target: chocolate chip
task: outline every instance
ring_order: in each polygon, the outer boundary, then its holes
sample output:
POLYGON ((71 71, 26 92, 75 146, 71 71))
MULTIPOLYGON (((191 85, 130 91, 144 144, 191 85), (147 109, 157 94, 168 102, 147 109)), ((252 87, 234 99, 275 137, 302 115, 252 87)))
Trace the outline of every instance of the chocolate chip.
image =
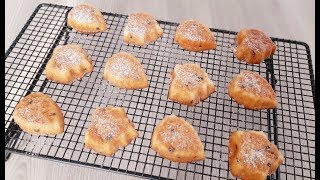
POLYGON ((32 104, 33 102, 33 100, 31 98, 29 101, 28 99, 28 104, 32 104))
POLYGON ((271 163, 267 163, 267 166, 270 167, 271 167, 271 163))
POLYGON ((110 134, 108 134, 105 139, 108 140, 106 141, 112 140, 113 136, 110 134))
POLYGON ((130 35, 130 38, 132 38, 132 35, 130 35))
POLYGON ((53 112, 54 113, 50 113, 49 116, 53 116, 57 114, 53 112))
POLYGON ((252 52, 254 58, 255 54, 256 54, 254 50, 252 52))
POLYGON ((168 148, 169 152, 171 152, 175 151, 175 148, 171 146, 168 148))
POLYGON ((35 132, 39 132, 41 130, 39 129, 34 129, 35 132))
POLYGON ((271 146, 266 146, 266 150, 272 149, 271 148, 271 146))
POLYGON ((98 27, 95 29, 100 30, 100 28, 98 27))

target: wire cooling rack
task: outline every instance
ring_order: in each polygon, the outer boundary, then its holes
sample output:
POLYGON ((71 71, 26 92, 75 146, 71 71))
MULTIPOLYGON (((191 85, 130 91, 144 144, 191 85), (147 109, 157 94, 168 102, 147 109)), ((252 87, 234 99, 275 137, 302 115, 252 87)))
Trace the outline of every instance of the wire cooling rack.
POLYGON ((66 16, 71 7, 48 4, 40 4, 35 10, 5 55, 5 143, 6 157, 8 158, 11 152, 47 159, 99 168, 146 178, 183 179, 234 179, 228 169, 228 150, 227 146, 230 133, 235 130, 261 130, 268 134, 269 139, 278 146, 285 159, 284 164, 268 179, 315 179, 315 123, 314 100, 314 80, 311 62, 310 51, 308 45, 302 42, 273 38, 278 48, 272 58, 259 65, 249 65, 237 60, 232 53, 232 47, 236 32, 215 29, 211 29, 214 33, 217 43, 216 50, 195 53, 183 50, 172 40, 178 23, 159 21, 160 26, 164 29, 163 37, 155 42, 145 47, 138 47, 122 43, 123 29, 127 21, 127 15, 103 13, 108 27, 106 32, 93 35, 86 35, 77 33, 66 26, 66 16), (84 135, 91 120, 91 114, 94 108, 109 105, 123 106, 140 135, 126 147, 120 150, 112 157, 105 157, 83 147, 84 135), (174 163, 160 157, 150 148, 150 140, 154 127, 164 116, 173 113, 182 117, 192 124, 198 133, 205 147, 206 159, 195 163, 174 163), (41 91, 49 95, 61 108, 65 118, 65 130, 63 134, 52 136, 40 136, 30 135, 22 131, 14 122, 12 118, 12 113, 16 105, 25 95, 37 91, 41 91), (217 91, 206 100, 193 107, 189 107, 175 103, 167 99, 170 74, 175 64, 190 62, 198 64, 205 70, 216 85, 217 91), (233 101, 227 94, 227 85, 235 74, 245 69, 257 72, 268 80, 275 90, 279 103, 277 109, 256 111, 246 110, 233 101), (94 64, 94 71, 80 80, 69 85, 57 84, 46 79, 44 69, 55 47, 59 44, 69 44, 76 43, 82 45, 91 57, 94 64), (120 51, 126 51, 139 58, 147 73, 149 84, 148 88, 141 90, 121 90, 109 85, 103 78, 103 69, 107 58, 120 51))

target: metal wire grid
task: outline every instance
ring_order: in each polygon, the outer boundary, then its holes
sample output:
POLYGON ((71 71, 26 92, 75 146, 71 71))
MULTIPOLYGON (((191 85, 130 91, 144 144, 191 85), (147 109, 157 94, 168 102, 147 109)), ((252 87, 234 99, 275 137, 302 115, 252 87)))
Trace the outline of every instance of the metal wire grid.
POLYGON ((111 170, 122 173, 128 173, 135 176, 150 178, 186 179, 234 179, 228 169, 228 156, 227 145, 230 132, 236 130, 261 130, 268 134, 269 139, 277 145, 285 157, 285 162, 271 179, 314 179, 315 159, 313 87, 313 80, 310 53, 307 45, 303 43, 280 39, 274 39, 278 48, 272 59, 258 65, 248 65, 235 59, 232 52, 232 46, 234 42, 235 32, 213 29, 217 42, 217 50, 195 53, 182 50, 174 43, 173 38, 177 23, 159 22, 164 31, 163 37, 154 43, 142 48, 124 44, 122 40, 123 28, 127 21, 127 16, 123 15, 104 13, 108 28, 107 32, 94 35, 85 35, 74 32, 66 27, 65 20, 69 7, 49 4, 41 4, 37 8, 6 54, 5 75, 6 83, 5 91, 6 101, 5 127, 6 135, 6 150, 13 152, 93 167, 111 170), (109 105, 115 105, 124 107, 139 133, 139 137, 126 147, 119 150, 112 158, 99 155, 83 146, 85 132, 91 120, 91 114, 95 107, 109 105), (154 126, 165 116, 173 113, 184 118, 193 125, 205 146, 206 158, 203 162, 189 163, 174 163, 160 157, 150 148, 150 141, 154 126), (18 101, 27 94, 34 91, 43 91, 56 101, 63 111, 65 118, 65 131, 62 135, 50 136, 35 136, 22 132, 13 122, 11 114, 18 101), (196 62, 205 70, 216 85, 217 91, 206 100, 193 107, 189 107, 175 103, 167 99, 171 71, 176 63, 196 62), (248 69, 257 72, 268 80, 273 86, 277 94, 279 101, 278 109, 274 110, 253 111, 244 109, 232 100, 227 93, 227 84, 235 74, 244 69, 248 69), (94 71, 83 78, 69 85, 63 85, 46 80, 44 70, 46 63, 51 56, 54 47, 58 44, 69 44, 72 43, 81 44, 91 57, 94 63, 94 71), (107 58, 120 51, 129 52, 139 58, 148 76, 149 87, 142 90, 121 90, 110 85, 103 79, 103 68, 107 58))

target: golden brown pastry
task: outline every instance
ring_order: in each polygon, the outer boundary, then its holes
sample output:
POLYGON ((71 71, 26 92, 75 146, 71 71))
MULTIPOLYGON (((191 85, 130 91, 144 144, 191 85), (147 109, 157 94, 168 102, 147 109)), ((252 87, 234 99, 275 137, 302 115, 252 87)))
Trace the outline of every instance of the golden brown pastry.
POLYGON ((78 32, 86 34, 93 34, 106 31, 106 23, 103 16, 99 10, 94 6, 86 3, 84 3, 76 6, 69 11, 67 18, 67 25, 71 27, 77 31, 78 32))
POLYGON ((151 143, 151 148, 155 151, 162 157, 169 160, 176 162, 193 162, 203 160, 205 159, 205 154, 203 145, 197 133, 194 129, 191 124, 190 124, 182 118, 178 117, 174 115, 169 115, 164 118, 155 128, 152 136, 151 143))
POLYGON ((229 162, 230 170, 232 175, 243 180, 265 180, 267 176, 275 172, 278 167, 284 162, 284 158, 275 145, 269 141, 266 135, 261 131, 236 131, 231 134, 229 141, 229 162))
POLYGON ((26 132, 30 134, 41 135, 53 135, 63 133, 64 129, 64 118, 62 112, 56 103, 47 95, 43 93, 39 92, 35 92, 26 96, 17 104, 13 113, 13 118, 16 124, 18 124, 21 129, 26 132))
POLYGON ((177 28, 174 39, 181 47, 189 51, 193 51, 197 52, 198 51, 202 51, 214 49, 216 48, 216 43, 215 38, 213 32, 211 32, 209 28, 203 24, 197 21, 193 20, 187 20, 183 22, 182 22, 177 28))
POLYGON ((260 30, 256 29, 243 29, 238 32, 238 33, 236 37, 236 41, 237 47, 235 51, 235 55, 239 60, 247 62, 249 64, 260 64, 264 59, 268 58, 273 55, 276 49, 276 46, 274 42, 260 30))
POLYGON ((119 52, 119 53, 112 55, 112 56, 107 62, 105 66, 104 73, 104 79, 108 80, 112 85, 125 89, 131 89, 129 90, 138 89, 142 89, 148 87, 148 84, 147 77, 143 68, 143 67, 138 59, 132 55, 128 53, 124 52, 119 52))
POLYGON ((51 80, 58 83, 68 84, 72 83, 76 79, 81 79, 85 74, 93 71, 93 67, 92 62, 85 51, 78 45, 72 44, 67 45, 59 45, 54 49, 53 54, 51 58, 48 62, 45 70, 47 79, 51 80))
POLYGON ((142 46, 146 45, 155 41, 162 36, 163 32, 162 28, 161 28, 157 22, 150 14, 146 13, 136 13, 134 14, 130 14, 128 17, 128 22, 124 30, 124 42, 129 44, 133 44, 138 46, 142 46))
POLYGON ((215 86, 206 73, 198 65, 189 63, 181 65, 179 64, 175 65, 173 72, 171 73, 172 77, 169 89, 169 93, 168 97, 173 101, 190 106, 196 105, 201 101, 207 99, 215 90, 215 86))
POLYGON ((112 156, 116 152, 117 152, 120 147, 124 147, 128 145, 134 139, 138 136, 138 132, 134 129, 134 125, 127 116, 125 110, 120 107, 116 107, 111 106, 107 107, 97 107, 92 116, 92 121, 85 135, 85 147, 93 150, 100 154, 107 156, 112 156))
POLYGON ((228 89, 229 96, 235 100, 239 104, 244 105, 244 108, 253 110, 268 109, 272 109, 277 107, 277 100, 276 95, 273 89, 266 79, 265 79, 258 74, 248 70, 243 70, 231 80, 228 89))

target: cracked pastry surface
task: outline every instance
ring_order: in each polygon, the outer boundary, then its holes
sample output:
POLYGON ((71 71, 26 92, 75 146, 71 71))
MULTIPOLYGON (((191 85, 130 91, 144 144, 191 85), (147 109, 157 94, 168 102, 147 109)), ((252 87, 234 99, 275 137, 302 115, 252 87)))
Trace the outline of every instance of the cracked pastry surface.
POLYGON ((30 134, 41 135, 53 135, 63 133, 64 129, 64 118, 61 110, 57 104, 47 95, 41 92, 34 92, 22 98, 22 99, 16 106, 13 113, 13 118, 16 124, 18 124, 21 129, 26 132, 30 134))

